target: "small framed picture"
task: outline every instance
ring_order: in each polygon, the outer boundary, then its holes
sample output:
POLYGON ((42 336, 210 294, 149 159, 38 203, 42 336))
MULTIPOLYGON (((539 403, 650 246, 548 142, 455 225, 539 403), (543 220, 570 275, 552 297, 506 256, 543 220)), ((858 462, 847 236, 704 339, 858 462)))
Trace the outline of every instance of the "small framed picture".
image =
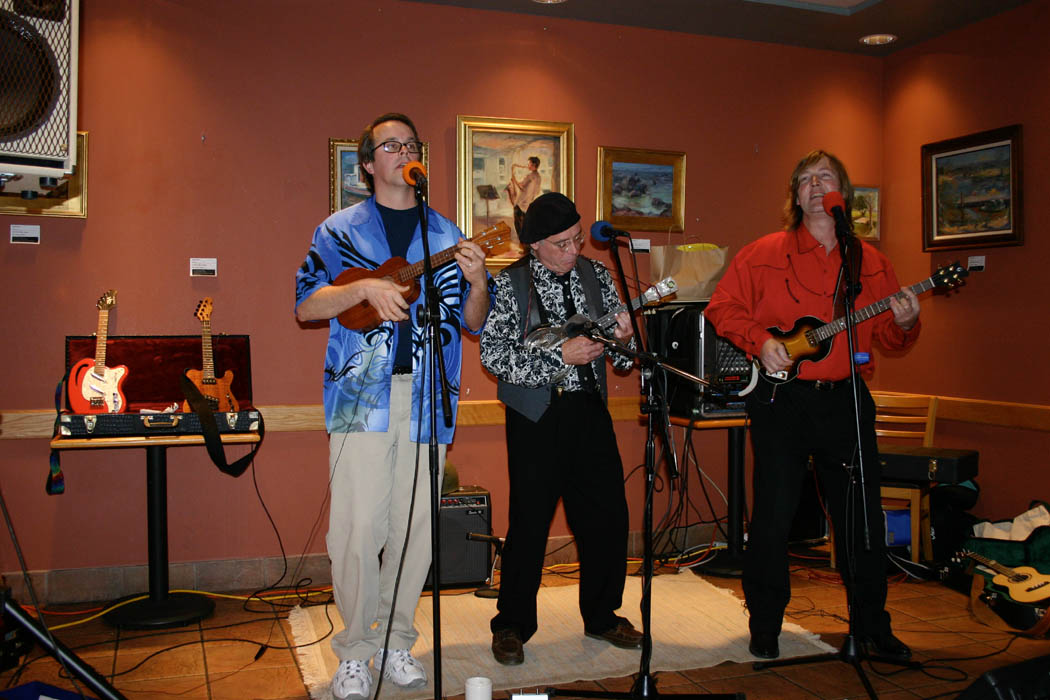
POLYGON ((921 146, 922 163, 923 251, 1019 245, 1023 244, 1021 142, 1021 125, 1010 126, 928 144, 921 146))
POLYGON ((871 186, 855 186, 852 204, 852 217, 853 231, 857 237, 867 240, 880 240, 880 205, 879 188, 871 186))
POLYGON ((686 153, 680 152, 598 146, 597 217, 625 230, 677 232, 684 232, 684 206, 686 153))
MULTIPOLYGON (((358 156, 358 139, 339 139, 329 138, 330 164, 330 214, 363 201, 371 195, 360 167, 358 156)), ((422 145, 421 161, 429 174, 428 156, 430 151, 425 141, 422 145)))

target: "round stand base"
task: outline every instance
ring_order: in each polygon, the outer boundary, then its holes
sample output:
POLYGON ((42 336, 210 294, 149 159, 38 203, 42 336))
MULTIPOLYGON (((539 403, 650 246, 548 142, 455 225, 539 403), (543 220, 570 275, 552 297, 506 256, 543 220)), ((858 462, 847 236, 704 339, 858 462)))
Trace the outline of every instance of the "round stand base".
POLYGON ((744 559, 742 555, 733 555, 727 549, 717 550, 714 557, 709 561, 691 568, 695 574, 722 577, 738 578, 742 577, 744 559))
MULTIPOLYGON (((188 593, 169 593, 165 598, 158 600, 148 598, 128 603, 104 615, 105 622, 115 627, 129 629, 157 629, 184 626, 209 617, 214 612, 214 601, 200 594, 188 593)), ((139 596, 128 596, 122 600, 139 596)))

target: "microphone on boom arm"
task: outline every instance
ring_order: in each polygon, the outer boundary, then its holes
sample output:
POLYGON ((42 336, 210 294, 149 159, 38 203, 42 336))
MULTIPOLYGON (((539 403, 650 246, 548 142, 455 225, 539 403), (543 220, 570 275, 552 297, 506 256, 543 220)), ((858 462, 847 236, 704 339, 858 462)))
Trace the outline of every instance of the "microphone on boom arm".
POLYGON ((607 221, 596 221, 591 227, 590 232, 593 238, 600 242, 605 242, 617 237, 622 237, 631 238, 630 233, 613 228, 607 221))

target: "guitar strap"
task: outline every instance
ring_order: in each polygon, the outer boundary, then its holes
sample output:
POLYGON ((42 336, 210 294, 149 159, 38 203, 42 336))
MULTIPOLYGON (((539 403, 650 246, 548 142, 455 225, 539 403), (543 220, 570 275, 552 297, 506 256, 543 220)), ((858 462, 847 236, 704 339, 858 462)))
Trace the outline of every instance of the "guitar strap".
POLYGON ((234 477, 240 476, 248 467, 262 443, 265 431, 262 413, 259 411, 259 441, 254 443, 249 453, 231 464, 227 462, 221 438, 213 412, 209 403, 184 372, 180 377, 180 382, 184 395, 190 406, 198 416, 207 451, 214 464, 224 473, 234 477))
MULTIPOLYGON (((45 490, 48 495, 59 495, 64 493, 64 475, 61 469, 59 450, 51 448, 49 459, 49 472, 46 479, 45 490)), ((65 372, 56 389, 55 398, 56 416, 53 428, 52 440, 60 436, 60 422, 63 406, 63 400, 66 395, 68 379, 71 367, 65 370, 65 372)))

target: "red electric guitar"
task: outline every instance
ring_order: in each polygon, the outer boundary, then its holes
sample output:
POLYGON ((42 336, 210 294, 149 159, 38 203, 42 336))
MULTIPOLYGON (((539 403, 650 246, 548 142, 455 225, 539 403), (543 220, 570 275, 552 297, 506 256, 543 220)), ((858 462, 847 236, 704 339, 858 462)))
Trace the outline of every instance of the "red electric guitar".
MULTIPOLYGON (((344 271, 333 280, 333 284, 344 285, 362 279, 388 277, 398 284, 409 286, 409 290, 403 293, 403 297, 411 304, 419 295, 421 289, 416 278, 423 274, 423 261, 410 264, 401 257, 393 257, 376 269, 350 268, 344 271)), ((371 330, 380 324, 379 316, 372 305, 366 300, 338 314, 338 319, 341 325, 351 330, 371 330)), ((487 256, 506 248, 512 243, 511 232, 506 223, 500 222, 469 239, 480 246, 487 256)), ((429 261, 435 269, 454 260, 457 247, 453 246, 431 256, 429 261)))
MULTIPOLYGON (((202 324, 202 370, 187 370, 186 375, 209 403, 213 411, 222 412, 235 412, 239 410, 239 404, 232 394, 231 388, 233 373, 228 369, 221 378, 215 377, 211 328, 211 315, 213 308, 213 300, 209 297, 200 301, 195 310, 195 316, 202 324)), ((189 412, 193 410, 187 401, 183 401, 182 412, 189 412)))
POLYGON ((96 305, 99 311, 96 346, 96 352, 94 360, 87 358, 78 361, 70 370, 68 397, 71 409, 77 414, 121 413, 126 410, 126 401, 121 387, 127 376, 128 369, 124 365, 111 368, 106 366, 106 353, 109 312, 116 304, 116 290, 108 290, 98 301, 96 305))

